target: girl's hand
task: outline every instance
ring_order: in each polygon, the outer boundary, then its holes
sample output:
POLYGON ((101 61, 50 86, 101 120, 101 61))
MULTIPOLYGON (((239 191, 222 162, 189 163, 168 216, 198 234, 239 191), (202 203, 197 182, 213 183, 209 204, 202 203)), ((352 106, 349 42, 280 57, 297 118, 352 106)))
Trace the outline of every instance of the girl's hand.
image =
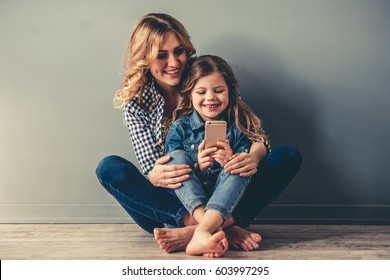
POLYGON ((232 151, 228 140, 224 140, 226 141, 217 141, 217 146, 218 150, 215 152, 210 155, 221 165, 222 169, 223 168, 229 160, 229 159, 232 155, 232 151))
POLYGON ((149 181, 156 187, 160 187, 174 189, 181 187, 181 183, 189 178, 189 173, 191 172, 191 168, 187 164, 169 165, 163 165, 171 160, 170 156, 164 156, 157 160, 153 168, 148 175, 149 181))
POLYGON ((228 163, 225 165, 224 170, 225 173, 238 174, 243 177, 251 176, 257 172, 257 161, 249 154, 245 152, 235 154, 230 157, 228 163))
POLYGON ((198 149, 198 168, 201 172, 205 172, 207 169, 208 168, 213 165, 214 161, 214 159, 210 154, 216 151, 217 151, 217 147, 212 147, 205 149, 205 140, 203 140, 199 146, 198 149))

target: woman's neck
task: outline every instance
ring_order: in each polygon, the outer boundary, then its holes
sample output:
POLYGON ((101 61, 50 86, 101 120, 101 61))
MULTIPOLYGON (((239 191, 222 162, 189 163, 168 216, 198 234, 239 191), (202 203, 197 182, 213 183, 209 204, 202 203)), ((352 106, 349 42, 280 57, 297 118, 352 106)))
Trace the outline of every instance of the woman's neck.
POLYGON ((161 95, 165 98, 169 98, 174 95, 177 95, 179 88, 179 86, 172 86, 164 84, 163 85, 159 84, 156 80, 155 85, 161 95))
POLYGON ((167 118, 172 118, 173 111, 176 109, 181 98, 180 97, 179 92, 179 88, 177 85, 176 87, 170 86, 165 86, 163 87, 157 83, 157 88, 159 92, 163 97, 165 102, 164 107, 164 116, 169 117, 167 118))

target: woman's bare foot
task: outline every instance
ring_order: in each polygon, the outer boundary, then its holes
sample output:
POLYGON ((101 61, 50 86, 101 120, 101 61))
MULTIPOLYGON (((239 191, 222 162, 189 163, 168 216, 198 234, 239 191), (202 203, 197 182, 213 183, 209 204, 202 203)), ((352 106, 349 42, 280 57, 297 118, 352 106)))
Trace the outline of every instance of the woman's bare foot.
POLYGON ((250 251, 259 248, 259 245, 262 239, 262 238, 259 234, 248 231, 236 225, 232 226, 224 229, 229 245, 230 249, 241 250, 250 251))
POLYGON ((193 236, 186 249, 186 253, 190 255, 203 255, 207 257, 221 257, 228 248, 228 244, 227 240, 223 231, 219 231, 213 234, 206 231, 201 231, 198 227, 195 231, 193 236))
POLYGON ((179 251, 183 251, 185 250, 193 235, 196 226, 189 226, 181 228, 154 228, 154 235, 155 239, 160 246, 161 249, 168 253, 179 251))

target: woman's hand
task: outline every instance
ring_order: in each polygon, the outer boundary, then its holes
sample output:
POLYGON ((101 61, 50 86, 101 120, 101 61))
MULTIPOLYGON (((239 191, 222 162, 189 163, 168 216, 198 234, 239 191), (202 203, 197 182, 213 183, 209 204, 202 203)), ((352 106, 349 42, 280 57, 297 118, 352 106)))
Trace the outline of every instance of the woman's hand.
POLYGON ((212 166, 214 162, 214 158, 211 155, 212 153, 217 151, 217 147, 213 147, 205 149, 205 140, 203 140, 199 146, 198 149, 198 169, 203 173, 211 166, 212 166))
POLYGON ((250 153, 242 153, 236 154, 230 157, 229 162, 225 166, 224 173, 238 174, 244 177, 254 175, 257 171, 257 167, 261 161, 266 155, 267 151, 263 143, 256 142, 251 145, 250 153))
POLYGON ((257 172, 257 166, 258 164, 256 160, 252 155, 245 152, 235 154, 230 157, 228 163, 225 165, 224 170, 225 173, 238 174, 243 177, 251 176, 257 172))
POLYGON ((211 155, 221 166, 223 168, 229 160, 233 153, 229 144, 229 141, 227 140, 223 141, 217 141, 217 146, 218 150, 217 151, 212 153, 211 155))
POLYGON ((148 175, 149 180, 154 186, 159 187, 174 189, 181 187, 181 183, 189 178, 189 173, 191 172, 191 168, 187 164, 167 165, 163 165, 171 160, 171 156, 164 156, 157 160, 153 168, 148 175))

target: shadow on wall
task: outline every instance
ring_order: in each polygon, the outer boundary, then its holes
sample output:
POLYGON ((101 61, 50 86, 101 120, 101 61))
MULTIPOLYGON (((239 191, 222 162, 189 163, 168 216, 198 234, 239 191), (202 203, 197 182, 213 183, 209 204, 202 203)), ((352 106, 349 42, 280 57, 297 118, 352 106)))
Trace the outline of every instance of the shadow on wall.
POLYGON ((291 204, 348 204, 351 198, 343 190, 343 185, 349 184, 343 180, 342 172, 343 168, 339 166, 337 162, 329 162, 323 151, 324 143, 318 120, 320 114, 318 107, 320 99, 316 97, 316 90, 303 81, 299 80, 289 71, 280 58, 270 47, 247 38, 232 35, 220 38, 206 47, 207 50, 223 50, 213 54, 219 55, 231 64, 239 82, 240 86, 239 90, 243 99, 263 121, 267 133, 271 139, 273 147, 282 144, 293 145, 301 151, 303 158, 303 164, 298 175, 276 203, 291 204), (236 42, 241 42, 238 48, 236 42))

